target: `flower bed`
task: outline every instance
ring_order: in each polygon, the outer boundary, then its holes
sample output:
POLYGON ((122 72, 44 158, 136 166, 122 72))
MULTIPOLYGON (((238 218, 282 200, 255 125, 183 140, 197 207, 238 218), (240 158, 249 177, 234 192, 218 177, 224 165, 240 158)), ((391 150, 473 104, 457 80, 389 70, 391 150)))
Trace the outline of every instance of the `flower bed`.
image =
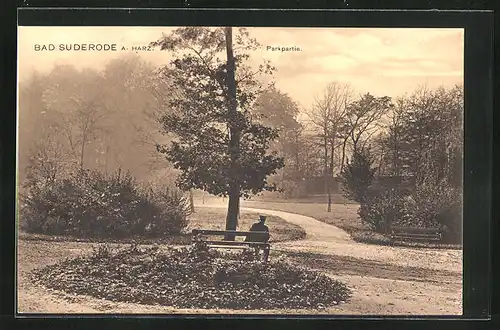
POLYGON ((229 308, 233 309, 322 308, 338 304, 349 299, 351 291, 344 284, 318 272, 313 272, 290 264, 282 260, 272 261, 266 264, 254 259, 251 253, 224 253, 214 250, 208 250, 203 244, 192 247, 176 249, 171 248, 165 251, 158 248, 140 248, 136 246, 114 251, 103 244, 90 255, 68 260, 36 270, 32 274, 35 281, 49 288, 65 291, 71 293, 88 295, 113 301, 121 301, 172 306, 179 308, 229 308))

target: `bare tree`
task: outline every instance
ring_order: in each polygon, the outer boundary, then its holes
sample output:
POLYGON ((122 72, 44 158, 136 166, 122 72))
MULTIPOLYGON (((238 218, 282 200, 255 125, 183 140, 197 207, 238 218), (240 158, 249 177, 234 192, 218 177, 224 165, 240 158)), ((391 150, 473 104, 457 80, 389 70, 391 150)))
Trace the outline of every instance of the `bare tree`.
POLYGON ((315 129, 318 133, 317 136, 321 142, 321 147, 323 150, 323 173, 325 180, 325 189, 328 196, 327 212, 331 212, 331 185, 333 180, 334 162, 335 149, 337 146, 337 142, 343 122, 347 113, 347 105, 351 95, 351 90, 349 85, 332 82, 326 86, 321 96, 316 98, 312 108, 308 115, 315 129))
POLYGON ((75 112, 67 114, 63 117, 63 123, 62 127, 68 140, 71 151, 78 163, 78 168, 83 169, 84 165, 86 148, 92 141, 96 139, 99 131, 103 129, 99 124, 104 117, 104 113, 102 110, 103 104, 97 100, 85 100, 73 97, 73 101, 75 105, 75 112))
POLYGON ((391 158, 392 174, 398 178, 402 175, 401 171, 400 156, 401 152, 400 148, 401 144, 401 140, 403 139, 404 119, 405 112, 408 106, 406 100, 403 98, 398 98, 395 103, 395 106, 391 108, 388 117, 389 121, 388 130, 387 150, 391 152, 390 156, 391 158))
POLYGON ((65 155, 65 150, 64 146, 58 138, 59 132, 57 125, 51 124, 50 123, 42 129, 38 138, 31 149, 26 169, 28 185, 41 183, 45 184, 49 184, 55 181, 64 170, 66 165, 63 160, 65 155))
POLYGON ((95 71, 90 69, 83 69, 81 72, 72 66, 56 66, 50 73, 47 78, 47 85, 43 92, 43 100, 46 107, 47 117, 51 118, 53 123, 57 124, 67 141, 68 156, 72 157, 74 162, 80 168, 84 168, 85 158, 90 144, 96 140, 100 128, 103 128, 102 121, 107 112, 104 102, 106 98, 106 91, 104 81, 102 75, 95 71))
POLYGON ((342 142, 342 151, 341 170, 343 169, 346 158, 346 149, 350 141, 353 153, 364 148, 374 134, 379 133, 383 126, 380 121, 390 108, 392 108, 391 98, 386 96, 382 97, 375 97, 368 93, 361 96, 359 100, 349 103, 346 109, 346 115, 342 124, 341 134, 342 142))
POLYGON ((358 149, 360 140, 363 136, 367 140, 372 135, 381 127, 379 121, 385 113, 386 114, 388 109, 392 107, 391 100, 388 96, 378 98, 368 94, 364 94, 359 101, 354 102, 349 105, 347 119, 350 127, 349 134, 354 150, 358 149))

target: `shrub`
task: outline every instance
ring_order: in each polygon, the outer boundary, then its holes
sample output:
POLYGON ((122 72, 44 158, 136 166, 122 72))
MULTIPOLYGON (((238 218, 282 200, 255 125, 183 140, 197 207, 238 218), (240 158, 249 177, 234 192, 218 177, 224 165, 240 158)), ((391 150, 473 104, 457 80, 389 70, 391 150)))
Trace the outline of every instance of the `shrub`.
POLYGON ((451 187, 444 183, 434 184, 423 183, 417 186, 413 196, 413 203, 407 205, 409 216, 406 223, 419 227, 435 227, 443 229, 444 233, 443 239, 448 242, 458 243, 461 239, 462 225, 462 199, 461 192, 457 189, 451 187))
POLYGON ((303 197, 306 195, 304 186, 300 183, 302 182, 298 182, 291 180, 284 180, 278 183, 278 190, 280 193, 280 195, 286 199, 291 198, 298 198, 303 197))
POLYGON ((119 238, 138 236, 151 237, 178 233, 188 223, 186 218, 189 213, 185 198, 176 191, 143 191, 129 173, 123 175, 120 170, 111 175, 106 175, 96 171, 80 171, 67 177, 48 184, 32 184, 28 189, 28 193, 22 197, 23 203, 20 214, 23 219, 22 227, 26 232, 54 235, 69 235, 78 237, 119 238))
POLYGON ((357 242, 370 244, 381 245, 393 245, 393 243, 390 239, 390 238, 382 234, 371 231, 366 230, 364 231, 356 231, 351 233, 350 235, 353 240, 357 242))
POLYGON ((164 216, 168 216, 169 221, 151 223, 150 233, 151 232, 163 231, 167 233, 180 233, 188 224, 187 216, 191 214, 191 205, 188 197, 177 189, 174 189, 163 186, 158 186, 155 190, 151 189, 148 192, 147 196, 155 205, 161 209, 164 216))
POLYGON ((369 194, 373 181, 376 168, 372 168, 373 160, 368 149, 358 150, 354 152, 351 162, 348 162, 342 171, 340 177, 342 196, 359 203, 364 203, 369 194))
POLYGON ((392 225, 394 223, 398 222, 399 220, 408 216, 405 211, 404 200, 405 197, 402 192, 395 189, 388 189, 380 192, 374 192, 366 198, 365 202, 361 204, 358 213, 362 221, 368 225, 373 230, 380 233, 386 232, 392 225))
POLYGON ((439 184, 419 184, 411 194, 391 187, 379 192, 372 193, 365 203, 362 203, 358 212, 363 222, 367 223, 371 229, 379 233, 384 233, 393 225, 398 226, 424 228, 439 228, 443 230, 443 242, 456 244, 460 243, 462 230, 462 221, 461 213, 462 199, 460 191, 454 188, 449 187, 444 183, 439 184))

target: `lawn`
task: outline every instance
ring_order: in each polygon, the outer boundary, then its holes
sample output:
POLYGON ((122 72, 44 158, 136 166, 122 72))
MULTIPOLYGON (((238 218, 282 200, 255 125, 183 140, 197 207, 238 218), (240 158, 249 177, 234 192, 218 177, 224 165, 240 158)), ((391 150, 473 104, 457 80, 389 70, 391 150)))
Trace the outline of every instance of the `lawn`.
POLYGON ((362 224, 361 220, 357 214, 359 206, 358 204, 332 204, 332 208, 331 212, 327 212, 327 208, 326 204, 312 203, 281 202, 269 201, 259 201, 249 200, 242 203, 243 207, 268 209, 287 212, 309 216, 318 220, 338 227, 350 233, 357 231, 367 230, 366 226, 362 224))
MULTIPOLYGON (((329 197, 326 195, 313 195, 305 197, 297 198, 285 198, 279 194, 273 193, 263 193, 262 195, 253 197, 252 198, 253 201, 271 202, 282 203, 304 203, 323 204, 323 206, 329 197)), ((333 204, 357 204, 357 203, 346 198, 340 194, 332 194, 331 199, 333 204)))
MULTIPOLYGON (((290 199, 276 198, 271 195, 263 196, 257 196, 247 200, 242 199, 241 204, 242 207, 267 209, 293 213, 311 217, 323 222, 336 226, 350 233, 358 231, 364 231, 368 229, 361 221, 357 213, 359 205, 351 202, 347 202, 341 195, 335 194, 332 197, 332 211, 327 213, 326 196, 312 196, 307 198, 295 199, 290 199)), ((227 203, 227 199, 213 196, 203 196, 195 198, 195 205, 211 204, 218 205, 222 203, 227 203)))

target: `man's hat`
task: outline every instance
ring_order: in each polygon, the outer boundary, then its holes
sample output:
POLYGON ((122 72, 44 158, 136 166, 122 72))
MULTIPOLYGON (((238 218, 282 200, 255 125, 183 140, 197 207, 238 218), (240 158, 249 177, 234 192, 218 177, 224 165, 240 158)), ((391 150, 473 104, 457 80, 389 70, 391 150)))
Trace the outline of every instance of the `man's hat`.
POLYGON ((259 218, 260 221, 263 222, 266 220, 266 216, 264 215, 260 215, 259 218))

